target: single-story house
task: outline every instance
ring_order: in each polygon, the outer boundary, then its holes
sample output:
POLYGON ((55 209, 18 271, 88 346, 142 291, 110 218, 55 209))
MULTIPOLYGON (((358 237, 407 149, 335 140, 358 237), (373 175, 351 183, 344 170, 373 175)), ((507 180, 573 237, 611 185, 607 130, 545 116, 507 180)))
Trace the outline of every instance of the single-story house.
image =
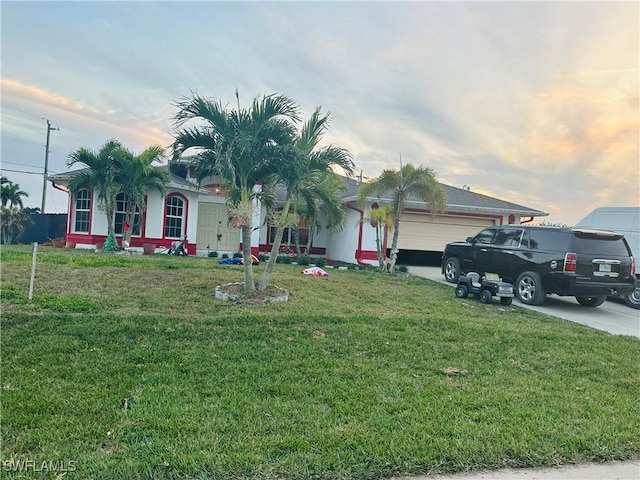
MULTIPOLYGON (((134 221, 131 243, 132 249, 142 250, 145 244, 155 245, 156 251, 166 251, 173 242, 187 235, 186 249, 190 255, 206 255, 210 252, 234 253, 242 250, 240 230, 229 225, 224 185, 220 179, 209 178, 197 185, 185 166, 175 165, 171 167, 171 179, 165 197, 154 191, 147 194, 146 211, 134 221)), ((432 215, 426 203, 410 197, 400 220, 399 252, 398 263, 417 264, 438 263, 446 243, 463 239, 490 225, 517 224, 528 222, 547 213, 534 209, 452 186, 441 184, 447 196, 447 206, 444 212, 432 215)), ((358 179, 343 178, 346 189, 341 193, 348 219, 338 234, 322 229, 314 235, 310 253, 312 257, 323 257, 350 263, 365 264, 377 264, 377 256, 375 230, 367 220, 370 209, 390 204, 391 198, 368 198, 362 207, 357 202, 358 179)), ((105 241, 107 234, 107 217, 90 189, 82 189, 75 195, 69 195, 66 241, 76 243, 76 248, 95 248, 105 241)), ((254 254, 270 252, 275 228, 267 223, 266 207, 256 203, 254 211, 251 249, 254 254)), ((46 177, 55 187, 65 191, 69 181, 80 169, 46 177)), ((120 238, 124 232, 124 201, 118 200, 115 214, 115 234, 120 238)), ((283 237, 283 246, 293 243, 292 234, 287 228, 283 237)), ((305 245, 308 229, 302 225, 300 229, 301 244, 305 245)), ((385 253, 390 247, 391 235, 384 235, 385 253)))

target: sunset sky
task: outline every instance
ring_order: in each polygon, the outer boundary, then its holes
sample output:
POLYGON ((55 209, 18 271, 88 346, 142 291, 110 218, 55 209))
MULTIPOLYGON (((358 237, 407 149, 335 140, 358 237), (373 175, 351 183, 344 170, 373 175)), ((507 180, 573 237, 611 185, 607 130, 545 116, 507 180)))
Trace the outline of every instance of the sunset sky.
MULTIPOLYGON (((51 132, 49 173, 65 172, 68 154, 81 147, 96 149, 114 137, 136 152, 154 144, 171 145, 176 101, 192 93, 219 98, 232 109, 237 87, 243 108, 257 95, 279 93, 293 98, 308 117, 318 105, 332 114, 332 127, 324 140, 350 150, 359 173, 372 178, 402 162, 432 167, 442 182, 548 212, 545 222, 574 224, 597 206, 640 205, 639 101, 640 7, 638 2, 230 2, 57 2, 1 1, 1 173, 30 193, 25 206, 41 207, 47 118, 57 130, 51 132)), ((48 186, 46 212, 66 212, 67 195, 48 186)))

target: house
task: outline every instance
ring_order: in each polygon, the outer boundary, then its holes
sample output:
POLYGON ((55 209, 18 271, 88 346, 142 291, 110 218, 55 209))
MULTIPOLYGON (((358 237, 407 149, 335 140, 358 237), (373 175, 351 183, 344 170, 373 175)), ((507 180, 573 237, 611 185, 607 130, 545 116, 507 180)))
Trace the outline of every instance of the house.
MULTIPOLYGON (((234 253, 242 250, 240 229, 229 226, 224 184, 220 179, 209 178, 197 185, 189 175, 188 168, 173 165, 171 171, 171 180, 164 198, 157 192, 149 193, 146 200, 146 210, 134 223, 131 242, 131 248, 141 250, 144 244, 154 244, 157 251, 166 251, 173 242, 187 235, 187 251, 192 255, 206 255, 210 252, 234 253)), ((415 198, 408 198, 407 207, 400 217, 400 229, 398 262, 408 264, 438 263, 446 243, 463 239, 490 225, 525 223, 548 213, 463 189, 441 184, 447 196, 447 210, 433 216, 427 204, 415 198)), ((375 230, 367 221, 370 209, 390 204, 391 198, 368 198, 363 206, 357 204, 357 191, 360 181, 344 177, 345 191, 341 193, 348 218, 342 231, 333 234, 324 228, 314 234, 310 255, 357 264, 377 264, 377 257, 375 230)), ((66 241, 75 243, 78 248, 94 248, 105 241, 107 233, 106 217, 92 191, 85 189, 69 196, 66 241)), ((254 254, 270 253, 275 227, 268 224, 266 207, 255 203, 251 247, 254 254)), ((77 170, 47 177, 56 187, 64 190, 77 170)), ((115 223, 116 237, 124 233, 124 206, 121 198, 117 203, 115 223)), ((282 242, 285 247, 293 243, 292 232, 286 228, 282 242)), ((306 243, 308 229, 303 225, 299 228, 302 244, 306 243)), ((385 234, 383 239, 384 251, 388 252, 391 241, 390 235, 385 234)), ((280 201, 284 200, 284 192, 280 192, 280 201)))

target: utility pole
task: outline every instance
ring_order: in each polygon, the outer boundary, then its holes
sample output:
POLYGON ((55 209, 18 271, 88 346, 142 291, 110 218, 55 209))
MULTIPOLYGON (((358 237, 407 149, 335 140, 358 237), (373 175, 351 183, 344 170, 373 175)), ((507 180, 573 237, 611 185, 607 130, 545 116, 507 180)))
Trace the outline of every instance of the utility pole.
POLYGON ((46 149, 45 155, 45 159, 43 181, 43 187, 42 198, 41 213, 45 213, 46 190, 48 169, 48 162, 50 139, 50 132, 53 130, 59 130, 59 128, 55 128, 51 127, 50 121, 46 118, 47 126, 46 149))

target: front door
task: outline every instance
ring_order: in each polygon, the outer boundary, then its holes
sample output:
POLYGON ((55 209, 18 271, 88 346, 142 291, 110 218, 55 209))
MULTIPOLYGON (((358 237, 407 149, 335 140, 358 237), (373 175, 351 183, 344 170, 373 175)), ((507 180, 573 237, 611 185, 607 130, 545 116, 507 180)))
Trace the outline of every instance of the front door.
POLYGON ((225 204, 202 203, 201 201, 198 210, 197 239, 197 250, 221 251, 234 252, 238 251, 240 242, 240 233, 239 229, 228 226, 228 219, 227 208, 225 204))

